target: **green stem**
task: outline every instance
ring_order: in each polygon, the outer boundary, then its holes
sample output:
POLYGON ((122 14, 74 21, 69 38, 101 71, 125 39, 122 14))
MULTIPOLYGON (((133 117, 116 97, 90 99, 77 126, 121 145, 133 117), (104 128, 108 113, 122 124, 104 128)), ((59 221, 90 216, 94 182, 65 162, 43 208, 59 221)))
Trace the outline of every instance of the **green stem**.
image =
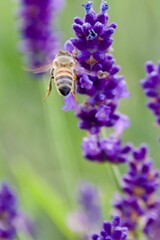
POLYGON ((122 192, 121 183, 120 185, 121 181, 121 175, 117 165, 111 164, 112 163, 107 163, 106 167, 111 179, 113 179, 116 187, 119 192, 122 192))
POLYGON ((21 240, 21 238, 17 235, 19 234, 16 234, 16 238, 17 240, 21 240))
MULTIPOLYGON (((121 181, 121 175, 117 164, 107 163, 106 167, 108 171, 108 175, 109 174, 111 179, 114 179, 114 182, 116 187, 119 192, 122 192, 121 183, 120 185, 121 181)), ((107 133, 106 129, 102 129, 101 135, 104 139, 106 137, 107 133)))

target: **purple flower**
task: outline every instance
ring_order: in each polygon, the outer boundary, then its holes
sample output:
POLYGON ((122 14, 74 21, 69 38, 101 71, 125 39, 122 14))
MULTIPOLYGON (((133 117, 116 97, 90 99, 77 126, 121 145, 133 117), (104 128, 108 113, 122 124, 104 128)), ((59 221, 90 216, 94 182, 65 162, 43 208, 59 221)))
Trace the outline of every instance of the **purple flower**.
POLYGON ((118 216, 114 216, 111 223, 107 221, 103 223, 103 228, 100 233, 101 234, 95 234, 92 236, 92 240, 125 240, 127 239, 128 231, 126 227, 122 227, 120 222, 120 218, 118 216))
POLYGON ((120 137, 123 133, 125 129, 130 127, 130 122, 128 116, 127 116, 123 114, 119 114, 119 119, 116 123, 114 127, 115 127, 115 135, 116 137, 120 137))
POLYGON ((119 163, 123 163, 127 161, 129 152, 130 152, 132 148, 130 144, 125 144, 127 145, 122 146, 122 141, 114 137, 114 135, 110 136, 107 138, 102 138, 102 139, 95 135, 92 135, 89 137, 84 138, 82 146, 83 152, 84 157, 88 159, 93 161, 104 162, 119 163))
POLYGON ((73 94, 71 93, 69 94, 65 97, 64 98, 64 102, 65 104, 62 109, 65 111, 72 110, 76 111, 74 112, 78 111, 78 105, 73 94))
POLYGON ((90 239, 90 235, 96 230, 100 230, 100 225, 102 221, 102 211, 100 205, 100 199, 98 189, 92 184, 88 182, 82 182, 79 187, 78 200, 79 205, 79 209, 77 211, 71 212, 68 218, 68 224, 71 230, 80 234, 81 235, 81 239, 90 239))
POLYGON ((101 140, 101 146, 102 152, 106 155, 105 158, 109 161, 113 163, 123 163, 127 161, 128 155, 131 150, 131 146, 128 144, 127 144, 124 146, 122 146, 122 141, 118 139, 113 136, 111 136, 107 138, 101 140))
POLYGON ((148 61, 145 66, 146 71, 146 75, 145 79, 141 81, 141 85, 143 89, 146 96, 150 99, 147 104, 148 108, 152 110, 152 111, 156 117, 156 120, 159 125, 160 125, 160 61, 157 65, 154 65, 154 63, 150 61, 148 61))
POLYGON ((147 156, 148 154, 148 150, 147 146, 143 145, 141 145, 138 149, 134 150, 133 153, 131 161, 129 163, 129 169, 128 173, 124 175, 123 180, 123 191, 132 196, 136 196, 137 198, 142 200, 146 204, 146 208, 149 208, 152 196, 157 190, 159 186, 159 172, 153 169, 153 161, 147 156))
POLYGON ((148 240, 154 240, 159 238, 160 234, 160 221, 159 217, 160 211, 160 201, 159 201, 156 206, 154 210, 155 211, 152 211, 149 215, 148 213, 148 217, 145 223, 144 230, 145 235, 146 235, 148 240))
POLYGON ((97 161, 102 159, 102 154, 101 150, 100 145, 99 137, 95 136, 89 136, 91 137, 87 137, 83 139, 82 147, 83 153, 83 155, 84 157, 93 161, 97 161))
POLYGON ((79 126, 82 129, 88 130, 91 134, 95 134, 99 133, 102 127, 112 127, 116 123, 119 118, 119 115, 114 113, 114 111, 116 107, 114 104, 110 104, 106 105, 102 104, 98 106, 92 107, 87 107, 87 105, 85 104, 81 104, 78 111, 77 116, 80 119, 79 126))
POLYGON ((102 217, 102 214, 100 206, 100 201, 98 189, 92 184, 88 182, 81 182, 79 189, 79 197, 78 201, 81 206, 82 206, 84 211, 90 220, 90 221, 94 223, 94 222, 98 222, 99 223, 102 217))
POLYGON ((16 229, 14 225, 14 221, 16 217, 17 213, 17 205, 16 198, 12 190, 6 183, 4 183, 1 185, 0 194, 0 239, 5 239, 9 240, 10 239, 14 239, 16 234, 16 229))
POLYGON ((133 236, 135 231, 138 225, 139 218, 144 215, 144 211, 140 204, 139 203, 137 198, 133 196, 134 197, 127 196, 123 197, 119 195, 117 195, 115 199, 113 204, 115 208, 116 209, 117 209, 119 214, 121 218, 122 227, 123 226, 124 226, 128 228, 130 233, 132 233, 133 236))
MULTIPOLYGON (((80 66, 85 70, 82 71, 87 73, 83 74, 79 71, 77 87, 77 91, 81 94, 86 94, 92 97, 95 95, 104 94, 105 99, 117 99, 128 96, 128 92, 124 81, 122 76, 115 75, 119 72, 120 68, 119 66, 114 65, 115 61, 112 55, 109 53, 111 44, 112 44, 113 40, 111 36, 114 32, 116 27, 116 23, 108 24, 108 16, 106 13, 108 6, 104 0, 100 7, 100 13, 98 14, 95 13, 92 8, 92 3, 90 1, 83 5, 86 11, 86 14, 83 20, 77 17, 74 20, 73 29, 77 38, 73 38, 66 42, 65 48, 74 55, 78 62, 80 66)), ((95 106, 97 103, 96 98, 95 100, 95 106)))
POLYGON ((28 66, 32 68, 37 67, 44 65, 53 58, 59 47, 58 40, 58 36, 55 30, 52 25, 53 18, 63 5, 63 0, 59 1, 51 0, 47 0, 35 1, 37 0, 30 1, 26 0, 22 0, 21 7, 19 11, 19 15, 21 20, 21 26, 20 28, 23 39, 20 44, 20 50, 24 53, 26 61, 28 66))
POLYGON ((159 185, 159 172, 153 168, 153 162, 148 155, 148 149, 146 145, 142 144, 136 149, 132 148, 132 153, 128 161, 128 169, 127 173, 123 177, 121 187, 122 185, 122 195, 115 198, 114 202, 114 206, 117 211, 116 213, 120 215, 122 222, 122 226, 126 226, 129 231, 129 235, 136 238, 137 231, 144 229, 145 233, 149 230, 149 224, 152 218, 152 215, 156 212, 158 202, 157 201, 155 194, 157 192, 159 185))
POLYGON ((14 225, 16 229, 16 230, 20 235, 22 234, 29 238, 34 237, 35 233, 35 225, 32 219, 28 216, 22 212, 18 212, 18 213, 14 221, 14 225))
MULTIPOLYGON (((65 43, 65 49, 71 53, 78 62, 77 83, 77 93, 87 96, 82 104, 79 104, 78 108, 76 108, 75 113, 79 120, 78 127, 87 131, 93 136, 85 138, 82 145, 84 156, 88 159, 102 162, 106 161, 110 161, 114 163, 126 162, 126 155, 129 151, 130 146, 122 146, 120 136, 126 127, 122 126, 126 124, 121 122, 122 116, 117 110, 120 99, 129 96, 124 78, 123 76, 119 76, 120 67, 115 64, 115 60, 110 53, 112 49, 111 46, 113 41, 112 36, 117 26, 115 23, 108 24, 108 16, 106 12, 109 7, 106 1, 102 0, 99 13, 95 12, 92 7, 92 2, 90 1, 82 5, 84 8, 86 13, 83 19, 76 17, 73 24, 73 29, 76 37, 69 40, 65 43), (101 138, 102 128, 115 128, 114 137, 101 138)), ((67 103, 65 109, 69 110, 73 108, 73 99, 68 99, 67 103)))

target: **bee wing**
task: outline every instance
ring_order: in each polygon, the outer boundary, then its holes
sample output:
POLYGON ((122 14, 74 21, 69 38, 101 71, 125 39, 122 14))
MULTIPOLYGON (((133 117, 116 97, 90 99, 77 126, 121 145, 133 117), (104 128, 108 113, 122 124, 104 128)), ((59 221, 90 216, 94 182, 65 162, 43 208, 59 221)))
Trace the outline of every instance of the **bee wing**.
POLYGON ((87 75, 94 77, 96 76, 96 73, 88 70, 82 67, 79 67, 78 69, 79 73, 85 73, 87 75))
POLYGON ((78 71, 81 75, 83 73, 90 76, 97 77, 100 79, 103 78, 108 78, 109 75, 110 74, 104 71, 100 70, 96 73, 93 71, 88 70, 78 65, 76 65, 75 69, 78 74, 78 71))
POLYGON ((80 74, 84 73, 84 74, 92 76, 96 76, 96 73, 88 70, 80 66, 76 66, 76 68, 75 68, 77 72, 81 73, 80 74))
POLYGON ((51 69, 52 68, 52 64, 47 64, 49 65, 43 65, 39 67, 35 68, 33 68, 23 67, 24 70, 27 71, 35 73, 42 73, 47 71, 51 69))
POLYGON ((85 69, 83 69, 83 72, 88 75, 96 77, 94 76, 97 76, 96 73, 85 69))

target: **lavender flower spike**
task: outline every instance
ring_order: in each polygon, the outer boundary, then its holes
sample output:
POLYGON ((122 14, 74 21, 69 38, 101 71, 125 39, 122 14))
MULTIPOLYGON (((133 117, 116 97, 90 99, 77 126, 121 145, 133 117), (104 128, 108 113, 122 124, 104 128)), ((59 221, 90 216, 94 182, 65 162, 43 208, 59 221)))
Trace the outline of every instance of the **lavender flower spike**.
POLYGON ((150 208, 151 201, 153 205, 153 197, 154 193, 158 190, 159 184, 159 172, 153 169, 153 162, 148 156, 148 149, 146 145, 142 145, 139 147, 140 148, 133 151, 133 158, 130 162, 129 165, 129 169, 128 173, 124 176, 123 180, 124 184, 123 185, 123 191, 132 196, 136 196, 140 200, 144 201, 146 208, 150 208))
POLYGON ((24 54, 27 65, 32 68, 37 67, 44 65, 53 58, 55 54, 59 48, 58 40, 58 36, 55 30, 52 25, 53 18, 57 15, 56 14, 64 4, 64 0, 59 1, 53 0, 43 0, 39 1, 33 0, 21 0, 21 6, 19 14, 21 21, 21 26, 20 28, 23 39, 20 44, 20 49, 24 54))
POLYGON ((127 240, 127 235, 128 233, 127 228, 123 227, 121 227, 120 220, 121 219, 117 216, 114 216, 111 223, 106 221, 103 225, 103 229, 101 231, 99 235, 98 234, 94 234, 92 237, 92 240, 127 240))
MULTIPOLYGON (((102 0, 99 13, 96 13, 92 8, 92 2, 89 1, 83 5, 85 11, 85 15, 83 19, 77 17, 74 19, 73 28, 76 37, 67 41, 64 48, 71 53, 77 61, 79 66, 77 76, 77 93, 87 96, 84 102, 76 106, 75 113, 79 121, 78 128, 88 131, 89 137, 84 139, 82 146, 83 151, 86 158, 92 161, 97 161, 101 162, 110 161, 114 163, 121 163, 126 161, 126 154, 130 151, 130 146, 122 146, 122 142, 120 138, 121 132, 123 132, 123 128, 118 120, 122 118, 121 114, 117 112, 117 109, 120 99, 129 96, 123 76, 119 76, 117 75, 120 70, 119 66, 115 64, 115 60, 110 53, 113 40, 112 36, 115 31, 117 25, 114 23, 108 24, 108 16, 106 12, 109 7, 106 1, 102 0), (101 132, 103 128, 113 128, 114 132, 114 126, 117 133, 102 139, 101 132)), ((65 104, 64 110, 74 109, 75 104, 73 99, 71 98, 64 99, 65 104)))
POLYGON ((148 108, 153 112, 156 117, 156 122, 157 120, 158 125, 160 125, 160 61, 157 65, 154 65, 154 63, 150 61, 148 61, 145 66, 146 71, 146 75, 145 79, 141 81, 141 85, 143 89, 146 96, 150 99, 147 104, 148 108))
POLYGON ((6 183, 5 183, 1 185, 0 194, 0 239, 4 239, 9 240, 15 239, 16 233, 16 229, 14 225, 14 223, 17 213, 17 207, 16 198, 13 192, 10 188, 6 183))
POLYGON ((148 155, 148 149, 146 145, 142 144, 137 149, 133 149, 132 153, 131 158, 128 163, 129 167, 128 172, 124 175, 122 183, 122 190, 124 194, 122 196, 118 196, 114 201, 114 206, 121 218, 122 226, 127 227, 129 231, 129 235, 136 237, 137 232, 139 229, 144 230, 147 237, 151 228, 150 226, 152 217, 154 215, 159 211, 160 200, 157 201, 155 194, 157 191, 160 184, 159 179, 159 172, 153 168, 153 162, 148 155))

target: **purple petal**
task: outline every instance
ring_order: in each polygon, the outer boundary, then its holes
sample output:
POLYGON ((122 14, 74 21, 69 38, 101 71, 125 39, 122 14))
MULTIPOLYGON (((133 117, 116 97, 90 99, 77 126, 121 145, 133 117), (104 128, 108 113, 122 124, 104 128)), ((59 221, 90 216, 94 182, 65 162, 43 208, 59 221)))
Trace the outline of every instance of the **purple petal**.
POLYGON ((64 96, 64 101, 65 105, 61 108, 65 111, 73 110, 77 112, 79 107, 77 103, 73 94, 71 93, 65 97, 64 96))

